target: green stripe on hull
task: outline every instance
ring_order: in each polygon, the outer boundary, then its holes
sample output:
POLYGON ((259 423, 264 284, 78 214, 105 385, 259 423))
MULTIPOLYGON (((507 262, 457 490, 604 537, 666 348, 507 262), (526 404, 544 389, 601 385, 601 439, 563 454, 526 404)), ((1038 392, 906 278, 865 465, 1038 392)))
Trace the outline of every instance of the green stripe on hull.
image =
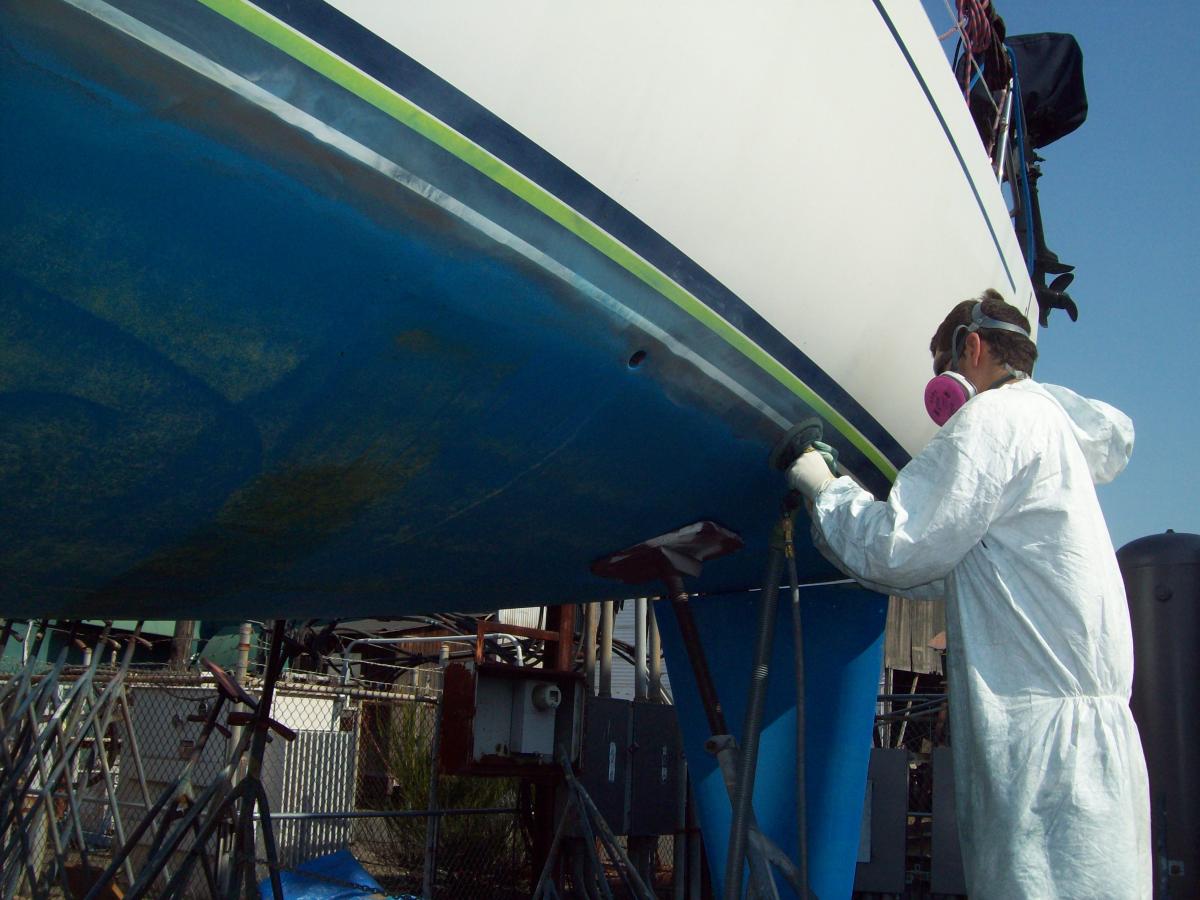
POLYGON ((495 156, 416 105, 308 38, 244 0, 200 0, 204 5, 317 72, 451 154, 495 182, 612 260, 719 336, 790 391, 837 430, 891 481, 897 474, 895 466, 837 410, 795 374, 688 291, 588 219, 495 156))

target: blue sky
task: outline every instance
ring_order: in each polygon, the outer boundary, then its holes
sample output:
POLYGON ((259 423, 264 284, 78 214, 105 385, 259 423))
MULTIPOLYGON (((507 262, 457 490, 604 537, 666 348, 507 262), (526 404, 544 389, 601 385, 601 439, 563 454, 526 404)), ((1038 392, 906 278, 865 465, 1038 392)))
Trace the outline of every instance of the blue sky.
MULTIPOLYGON (((1137 433, 1134 455, 1125 473, 1098 492, 1115 546, 1168 528, 1200 533, 1200 477, 1197 473, 1197 449, 1200 445, 1200 408, 1196 396, 1200 334, 1200 223, 1200 99, 1190 77, 1200 31, 1200 5, 1191 0, 1171 0, 1151 4, 1121 0, 1097 3, 1092 0, 994 0, 1010 34, 1056 31, 1074 34, 1083 50, 1090 116, 1080 129, 1039 152, 1045 159, 1040 194, 1047 244, 1064 262, 1076 265, 1076 279, 1069 291, 1081 310, 1076 324, 1056 310, 1039 336, 1040 357, 1036 377, 1112 403, 1132 417, 1137 433)), ((922 0, 936 29, 943 33, 953 21, 942 0, 922 0)))

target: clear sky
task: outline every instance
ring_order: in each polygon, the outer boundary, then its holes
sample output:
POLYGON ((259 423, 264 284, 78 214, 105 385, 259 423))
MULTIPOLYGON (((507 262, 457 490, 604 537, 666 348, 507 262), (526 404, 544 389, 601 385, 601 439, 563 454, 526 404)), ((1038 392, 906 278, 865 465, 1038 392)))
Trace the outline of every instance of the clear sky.
MULTIPOLYGON (((993 0, 1010 33, 1066 32, 1075 35, 1083 50, 1089 117, 1079 130, 1038 152, 1046 159, 1039 188, 1047 245, 1077 271, 1069 292, 1081 309, 1078 323, 1056 310, 1039 336, 1038 380, 1060 384, 1115 405, 1133 418, 1137 436, 1131 464, 1117 480, 1098 491, 1115 547, 1167 528, 1200 533, 1200 405, 1197 401, 1200 335, 1200 102, 1192 74, 1200 32, 1200 3, 1190 0, 1145 3, 1138 0, 993 0)), ((943 0, 922 0, 939 34, 953 22, 943 0)))

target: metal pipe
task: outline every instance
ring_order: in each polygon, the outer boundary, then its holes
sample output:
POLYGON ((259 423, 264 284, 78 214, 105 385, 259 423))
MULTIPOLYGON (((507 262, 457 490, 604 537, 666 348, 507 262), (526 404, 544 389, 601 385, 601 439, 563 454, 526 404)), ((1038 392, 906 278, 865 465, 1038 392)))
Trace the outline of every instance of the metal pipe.
POLYGON ((558 632, 553 657, 547 655, 543 665, 555 671, 573 671, 576 655, 574 638, 577 604, 565 604, 554 607, 547 616, 548 620, 554 623, 551 630, 558 632))
MULTIPOLYGON (((436 859, 439 818, 432 815, 427 821, 423 882, 423 898, 433 898, 436 872, 436 859)), ((434 730, 431 746, 431 765, 427 805, 430 810, 436 810, 438 806, 438 768, 441 733, 441 715, 444 699, 444 693, 440 691, 435 715, 434 730)), ((440 649, 438 663, 440 672, 444 673, 449 660, 449 643, 443 642, 440 649)))
POLYGON ((597 640, 599 625, 599 602, 590 602, 585 605, 584 638, 584 664, 586 680, 589 692, 595 694, 597 687, 597 640))
POLYGON ((589 795, 572 773, 569 764, 562 760, 565 779, 579 806, 580 820, 590 819, 590 824, 594 824, 595 833, 605 847, 631 893, 638 900, 653 900, 654 895, 646 885, 633 865, 628 855, 620 845, 607 823, 589 795))
POLYGON ((1003 179, 1005 172, 1006 157, 1008 146, 1008 137, 1013 99, 1014 82, 1011 79, 1005 89, 1005 97, 999 114, 999 118, 994 127, 994 139, 996 143, 994 170, 999 181, 1003 179))
MULTIPOLYGON (((490 807, 429 810, 355 810, 312 812, 269 812, 270 820, 293 821, 366 818, 410 818, 500 814, 515 814, 520 811, 518 807, 490 807)), ((255 821, 262 819, 261 813, 255 813, 255 821)))
POLYGON ((646 701, 648 693, 647 651, 647 598, 641 597, 634 600, 634 637, 635 701, 646 701))
MULTIPOLYGON (((329 697, 343 697, 355 699, 424 702, 433 702, 432 698, 423 695, 415 688, 404 686, 391 690, 375 690, 343 685, 297 681, 281 678, 277 689, 282 693, 297 693, 314 696, 329 697)), ((165 691, 180 691, 199 688, 214 688, 212 678, 192 678, 186 681, 175 680, 171 681, 140 676, 129 681, 130 688, 147 687, 165 691)), ((249 677, 245 686, 248 691, 252 691, 257 680, 249 677)))
POLYGON ((551 873, 556 862, 559 848, 563 839, 570 816, 564 814, 559 820, 552 839, 532 895, 531 900, 539 900, 544 896, 548 887, 552 882, 551 873))
MULTIPOLYGON (((106 768, 104 745, 115 707, 111 701, 120 687, 128 670, 143 624, 140 620, 125 647, 119 670, 114 673, 101 691, 97 692, 95 681, 96 666, 92 666, 75 686, 66 700, 67 708, 51 719, 62 752, 51 774, 42 773, 42 790, 48 803, 53 786, 61 781, 65 791, 68 815, 67 829, 60 835, 55 828, 55 847, 59 850, 63 836, 70 841, 69 833, 73 832, 84 868, 90 867, 78 799, 86 789, 89 765, 78 766, 84 743, 92 736, 91 760, 101 755, 101 769, 104 774, 107 795, 115 803, 115 784, 106 768), (64 766, 77 768, 78 773, 74 780, 64 766)), ((106 622, 98 642, 108 642, 119 648, 119 643, 109 637, 110 623, 106 622)), ((125 870, 128 876, 132 877, 132 869, 126 860, 125 870)), ((122 838, 122 825, 118 824, 117 831, 122 838)))
POLYGON ((913 701, 909 701, 909 706, 904 709, 897 710, 893 713, 881 714, 876 717, 882 720, 905 718, 917 713, 929 713, 936 712, 945 705, 945 701, 938 699, 913 705, 913 701))
MULTIPOLYGON (((897 748, 902 748, 904 737, 907 727, 908 721, 907 717, 901 720, 901 724, 895 746, 897 748)), ((913 676, 912 689, 914 692, 919 682, 919 673, 913 676)), ((906 711, 911 711, 913 706, 913 701, 910 700, 906 711)))
MULTIPOLYGON (((253 629, 252 622, 243 622, 239 629, 239 642, 237 648, 238 654, 235 667, 234 680, 245 689, 246 683, 246 678, 249 666, 249 654, 253 629)), ((239 745, 243 727, 239 725, 230 726, 230 736, 228 743, 230 750, 230 761, 232 761, 239 745)))
MULTIPOLYGON (((234 877, 233 873, 236 866, 237 838, 236 833, 229 823, 220 827, 217 842, 219 856, 218 865, 218 878, 221 883, 227 883, 234 877)), ((244 621, 239 628, 238 654, 235 666, 235 681, 246 690, 251 644, 253 636, 253 623, 244 621)), ((247 762, 243 755, 239 760, 239 750, 241 746, 244 726, 234 724, 230 729, 230 736, 228 740, 229 756, 228 765, 236 766, 231 783, 237 785, 245 775, 247 762)))
POLYGON ((794 524, 789 517, 785 529, 786 545, 785 549, 791 592, 792 632, 794 651, 794 674, 796 701, 796 774, 795 779, 797 827, 797 845, 800 881, 806 895, 809 887, 808 864, 806 778, 806 684, 803 639, 802 614, 792 529, 794 524))
POLYGON ((253 632, 253 623, 244 621, 240 626, 239 631, 238 655, 235 668, 235 678, 239 684, 244 683, 249 666, 249 654, 253 632))
POLYGON ((673 848, 672 900, 685 900, 686 875, 688 830, 687 825, 688 787, 688 772, 686 760, 681 760, 677 794, 676 823, 676 830, 673 848))
POLYGON ((778 590, 784 562, 784 544, 783 529, 777 526, 772 536, 763 591, 759 603, 758 633, 750 687, 743 727, 734 807, 725 873, 724 900, 740 900, 743 882, 742 871, 745 858, 746 840, 751 812, 763 707, 769 673, 769 663, 777 610, 778 590))
POLYGON ((668 593, 688 658, 691 665, 711 735, 728 735, 728 729, 724 715, 707 662, 702 641, 688 602, 689 595, 684 587, 682 579, 677 573, 664 578, 668 593))
MULTIPOLYGON (((417 644, 430 643, 465 643, 474 646, 477 639, 471 636, 446 635, 448 636, 423 636, 398 638, 360 638, 352 640, 346 647, 341 655, 343 660, 342 685, 348 685, 350 678, 350 664, 349 656, 354 646, 361 644, 379 646, 413 643, 417 644)), ((511 641, 515 649, 519 666, 524 666, 523 653, 519 640, 515 635, 507 633, 489 633, 487 637, 506 638, 511 641)))
MULTIPOLYGON (((119 848, 108 866, 86 895, 85 900, 96 900, 110 883, 117 870, 155 823, 160 823, 146 852, 147 858, 138 882, 130 887, 130 896, 140 896, 159 876, 166 876, 167 870, 166 860, 185 836, 183 829, 191 828, 204 807, 219 789, 230 787, 234 765, 230 763, 190 806, 164 853, 160 851, 171 822, 158 819, 159 815, 167 806, 176 804, 191 788, 193 771, 204 751, 226 701, 224 693, 218 695, 210 710, 195 744, 189 753, 180 774, 155 803, 134 829, 125 844, 119 848)), ((219 822, 211 818, 207 830, 212 831, 219 822)), ((168 889, 176 876, 168 876, 168 889)), ((250 743, 243 735, 243 747, 250 743)), ((231 803, 237 794, 225 798, 231 803)), ((190 868, 186 862, 184 868, 190 868)))
POLYGON ((13 632, 13 619, 2 619, 3 625, 0 629, 0 658, 2 658, 7 647, 8 642, 13 632))
POLYGON ((615 601, 611 600, 603 601, 600 628, 599 697, 612 697, 612 665, 615 601))
POLYGON ((32 646, 35 639, 37 629, 35 621, 31 620, 27 623, 25 635, 22 640, 22 646, 21 665, 25 666, 29 659, 32 646))
POLYGON ((688 791, 687 818, 687 844, 688 900, 701 900, 702 876, 702 846, 699 833, 699 824, 696 811, 696 803, 694 791, 689 784, 688 791))
POLYGON ((661 703, 666 702, 662 686, 662 662, 661 639, 654 609, 652 605, 648 609, 649 631, 649 669, 650 673, 649 696, 652 702, 661 703))
POLYGON ((893 694, 882 694, 878 695, 879 705, 883 705, 889 701, 904 701, 913 702, 917 701, 928 702, 944 702, 947 698, 947 694, 923 693, 912 694, 898 693, 893 694))
MULTIPOLYGON (((284 639, 285 620, 274 620, 263 685, 256 707, 245 778, 260 784, 265 748, 269 736, 267 726, 277 682, 285 661, 284 639)), ((254 836, 250 824, 254 812, 256 796, 252 790, 243 793, 238 821, 237 839, 245 890, 253 894, 255 887, 255 869, 253 861, 256 857, 254 836)), ((269 873, 274 899, 279 900, 283 898, 282 884, 278 870, 271 866, 269 873)), ((264 835, 267 839, 268 859, 273 856, 268 829, 264 827, 264 835)))
MULTIPOLYGON (((889 696, 893 693, 894 677, 894 672, 892 667, 886 665, 886 660, 885 658, 884 675, 884 696, 889 696)), ((891 726, 890 722, 885 722, 881 724, 880 739, 880 745, 884 747, 891 747, 891 726)), ((888 700, 886 713, 890 714, 895 710, 893 701, 888 700)))
MULTIPOLYGON (((612 892, 608 885, 605 871, 595 850, 597 839, 594 831, 591 826, 588 815, 580 808, 581 803, 576 801, 575 807, 577 815, 576 820, 576 826, 580 834, 579 842, 587 849, 590 863, 594 866, 595 871, 599 873, 599 879, 603 879, 602 888, 606 900, 612 900, 612 892)), ((564 817, 568 814, 565 808, 563 812, 564 817)), ((571 801, 568 796, 568 809, 571 801)))
POLYGON ((571 841, 572 845, 568 851, 573 885, 577 894, 586 900, 592 900, 594 893, 594 889, 588 885, 588 880, 584 867, 584 854, 582 849, 579 845, 583 842, 576 839, 571 841))
MULTIPOLYGON (((790 862, 782 852, 758 830, 753 807, 750 808, 747 826, 747 850, 750 872, 749 896, 761 900, 778 900, 778 893, 770 867, 773 863, 783 869, 790 862)), ((708 739, 704 748, 716 758, 721 777, 732 809, 735 799, 737 786, 738 752, 733 736, 728 734, 708 739)), ((797 876, 795 884, 800 884, 797 876)))

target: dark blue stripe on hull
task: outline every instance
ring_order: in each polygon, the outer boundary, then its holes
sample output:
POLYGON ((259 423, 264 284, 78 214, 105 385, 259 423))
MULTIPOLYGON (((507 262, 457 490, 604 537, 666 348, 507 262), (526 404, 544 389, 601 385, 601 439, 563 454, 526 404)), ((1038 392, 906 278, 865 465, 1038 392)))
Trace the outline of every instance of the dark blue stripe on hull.
MULTIPOLYGON (((319 0, 262 0, 258 5, 407 98, 486 149, 603 228, 697 297, 809 384, 900 469, 911 458, 892 436, 846 391, 756 311, 650 227, 548 152, 415 60, 347 16, 319 0)), ((874 488, 886 490, 886 481, 867 475, 877 483, 874 488)), ((859 455, 850 448, 851 459, 859 455)))

